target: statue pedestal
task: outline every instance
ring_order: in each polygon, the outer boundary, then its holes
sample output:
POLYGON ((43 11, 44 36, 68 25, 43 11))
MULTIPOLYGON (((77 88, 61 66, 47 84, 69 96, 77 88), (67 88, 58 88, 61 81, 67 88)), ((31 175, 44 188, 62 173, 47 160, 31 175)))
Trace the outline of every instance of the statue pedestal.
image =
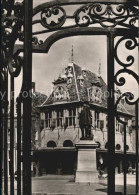
POLYGON ((99 145, 92 140, 80 140, 80 142, 76 144, 77 152, 78 152, 77 169, 75 178, 75 182, 78 183, 96 183, 98 178, 98 172, 96 168, 96 149, 98 146, 99 145))

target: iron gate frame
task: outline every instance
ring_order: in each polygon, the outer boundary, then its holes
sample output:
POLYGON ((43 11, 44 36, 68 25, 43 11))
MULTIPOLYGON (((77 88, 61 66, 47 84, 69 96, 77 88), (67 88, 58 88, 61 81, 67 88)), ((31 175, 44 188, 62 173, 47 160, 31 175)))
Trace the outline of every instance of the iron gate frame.
MULTIPOLYGON (((1 62, 2 60, 0 79, 0 91, 6 94, 0 103, 1 119, 0 124, 1 132, 1 157, 3 157, 1 163, 1 171, 2 169, 2 162, 4 162, 4 194, 8 194, 7 156, 7 129, 8 107, 8 74, 10 74, 11 86, 12 97, 10 99, 10 127, 11 131, 10 136, 10 193, 14 195, 14 156, 13 152, 14 140, 14 78, 20 74, 21 68, 23 69, 23 81, 21 91, 19 96, 17 99, 17 135, 18 139, 17 146, 17 159, 18 157, 17 168, 18 177, 17 184, 17 193, 21 195, 21 158, 23 158, 23 194, 27 195, 31 194, 31 97, 26 98, 22 98, 22 94, 25 90, 29 95, 31 89, 32 77, 32 53, 47 53, 52 45, 58 40, 72 36, 87 35, 103 35, 107 36, 107 58, 108 92, 113 95, 108 97, 108 153, 110 161, 108 167, 108 195, 115 194, 115 169, 114 165, 115 159, 115 127, 114 123, 115 117, 124 125, 124 158, 126 163, 126 123, 119 118, 117 108, 121 96, 115 104, 114 93, 114 85, 121 86, 125 84, 125 79, 117 80, 117 76, 125 72, 131 74, 139 83, 138 75, 134 72, 128 69, 134 62, 133 56, 127 57, 127 64, 123 64, 119 59, 117 53, 117 49, 119 45, 123 40, 127 40, 125 46, 128 50, 132 50, 138 46, 136 39, 138 36, 138 28, 134 26, 134 22, 139 19, 137 6, 138 6, 137 0, 132 1, 126 0, 67 0, 51 1, 38 6, 33 9, 33 4, 32 0, 24 0, 23 3, 17 3, 13 0, 6 1, 2 0, 2 9, 8 10, 6 14, 2 12, 2 48, 1 62), (32 17, 40 12, 47 11, 48 15, 45 17, 50 17, 52 13, 58 15, 57 9, 63 13, 63 17, 58 24, 49 25, 42 20, 41 19, 41 24, 46 28, 45 33, 50 32, 55 32, 42 43, 31 36, 37 34, 32 32, 32 17), (83 6, 78 8, 72 19, 75 19, 76 25, 74 26, 62 27, 68 17, 62 6, 67 6, 69 5, 76 5, 83 6), (112 8, 113 5, 119 6, 119 12, 123 11, 127 12, 127 16, 119 15, 122 19, 120 22, 115 19, 110 18, 110 14, 115 14, 112 8), (88 9, 89 9, 88 15, 91 19, 84 24, 79 25, 79 14, 81 10, 88 9), (23 154, 21 157, 21 107, 23 104, 23 154), (108 19, 98 13, 101 12, 102 5, 106 6, 105 14, 109 15, 108 19), (115 59, 123 68, 115 74, 115 59), (92 23, 90 22, 99 23, 101 27, 88 27, 92 23), (24 45, 16 45, 15 43, 18 38, 23 41, 24 45), (122 36, 115 47, 114 41, 116 36, 122 36), (93 18, 91 18, 92 14, 90 10, 95 7, 97 10, 93 12, 93 18), (103 22, 109 22, 113 25, 108 26, 103 22), (23 52, 24 56, 23 59, 18 55, 23 52), (129 18, 129 24, 123 23, 129 18), (123 28, 115 27, 120 24, 123 28), (130 11, 133 13, 132 18, 130 15, 130 11), (20 28, 24 25, 24 31, 20 28), (12 32, 8 32, 8 27, 12 32)), ((128 104, 132 104, 136 105, 136 193, 138 193, 138 122, 138 100, 131 102, 133 99, 131 93, 121 95, 123 96, 128 104)), ((126 194, 126 171, 124 168, 124 194, 126 194)), ((1 172, 1 182, 2 180, 2 170, 1 172)))

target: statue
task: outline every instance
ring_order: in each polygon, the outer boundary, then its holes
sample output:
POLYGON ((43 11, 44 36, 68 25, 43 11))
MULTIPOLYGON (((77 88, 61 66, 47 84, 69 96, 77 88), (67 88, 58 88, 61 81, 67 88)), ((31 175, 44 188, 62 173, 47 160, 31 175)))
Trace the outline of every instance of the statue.
POLYGON ((91 124, 92 118, 92 117, 89 104, 90 103, 86 102, 83 104, 83 108, 79 114, 79 126, 81 130, 82 135, 81 140, 92 139, 91 134, 91 128, 92 122, 91 124))

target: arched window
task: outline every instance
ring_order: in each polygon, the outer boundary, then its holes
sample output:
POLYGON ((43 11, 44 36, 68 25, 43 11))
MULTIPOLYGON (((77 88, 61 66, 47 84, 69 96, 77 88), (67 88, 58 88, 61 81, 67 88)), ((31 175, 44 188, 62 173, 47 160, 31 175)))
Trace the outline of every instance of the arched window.
POLYGON ((115 148, 117 149, 115 150, 120 150, 121 148, 120 144, 117 144, 115 148))
POLYGON ((54 141, 50 141, 47 143, 47 147, 57 147, 55 142, 54 141))
POLYGON ((63 143, 63 147, 73 147, 73 142, 70 140, 65 140, 63 143))

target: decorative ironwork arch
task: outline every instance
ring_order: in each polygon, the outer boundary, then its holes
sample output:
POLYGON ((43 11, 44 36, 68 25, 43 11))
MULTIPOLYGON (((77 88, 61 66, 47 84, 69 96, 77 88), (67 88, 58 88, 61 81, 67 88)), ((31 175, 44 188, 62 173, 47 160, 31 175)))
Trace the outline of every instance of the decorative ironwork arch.
MULTIPOLYGON (((138 100, 134 100, 133 94, 129 92, 123 94, 115 103, 114 96, 114 83, 118 86, 123 86, 126 80, 122 76, 118 81, 118 77, 123 73, 127 73, 133 76, 138 84, 139 80, 138 75, 130 69, 134 62, 134 57, 130 55, 127 58, 127 63, 123 63, 118 56, 118 46, 124 41, 126 41, 125 46, 129 51, 135 49, 139 44, 137 39, 138 35, 138 4, 137 0, 132 1, 126 0, 67 0, 51 1, 38 6, 32 10, 32 0, 25 0, 21 3, 17 3, 13 0, 6 1, 2 0, 2 31, 1 60, 2 62, 0 68, 0 89, 1 93, 6 95, 1 96, 0 107, 2 121, 0 122, 1 132, 1 149, 4 145, 4 159, 4 193, 8 195, 7 157, 7 129, 8 107, 8 74, 10 74, 11 90, 14 95, 14 78, 19 76, 23 68, 23 81, 20 93, 17 99, 17 122, 18 150, 17 154, 18 162, 18 168, 17 172, 18 178, 18 194, 21 194, 21 106, 23 103, 23 189, 23 194, 31 194, 31 174, 30 170, 31 162, 31 97, 25 98, 22 95, 24 91, 30 92, 31 87, 32 61, 32 52, 37 53, 47 53, 53 44, 60 39, 72 36, 87 35, 107 35, 108 59, 108 90, 112 95, 112 97, 108 97, 108 154, 111 159, 108 169, 108 194, 110 195, 115 193, 115 176, 114 169, 115 145, 115 129, 114 122, 115 116, 120 123, 124 124, 124 149, 125 163, 126 161, 126 122, 121 120, 118 115, 117 105, 124 96, 126 103, 136 105, 136 143, 137 161, 138 159, 138 100), (50 33, 54 33, 46 38, 45 42, 33 36, 45 33, 50 33), (40 24, 45 29, 41 31, 32 32, 32 27, 36 24, 40 24), (66 9, 70 4, 76 7, 76 8, 72 15, 67 14, 66 9), (122 67, 115 75, 114 71, 114 59, 122 67), (32 18, 38 14, 40 14, 40 19, 34 20, 32 18), (70 19, 74 23, 71 25, 65 24, 70 19), (120 37, 115 46, 114 44, 115 37, 120 37), (17 39, 24 44, 16 45, 17 39), (23 59, 20 55, 20 52, 24 53, 23 59), (4 140, 2 139, 4 134, 4 140)), ((13 167, 14 157, 13 151, 14 139, 14 96, 11 96, 10 105, 10 127, 11 131, 10 136, 10 158, 11 162, 10 175, 10 190, 13 195, 14 193, 14 171, 13 167)), ((125 165, 124 176, 124 194, 126 194, 126 167, 125 165)), ((138 176, 138 166, 136 162, 137 177, 138 176)), ((138 185, 136 185, 136 192, 138 192, 138 185)), ((138 184, 138 177, 136 178, 136 184, 138 184)))

